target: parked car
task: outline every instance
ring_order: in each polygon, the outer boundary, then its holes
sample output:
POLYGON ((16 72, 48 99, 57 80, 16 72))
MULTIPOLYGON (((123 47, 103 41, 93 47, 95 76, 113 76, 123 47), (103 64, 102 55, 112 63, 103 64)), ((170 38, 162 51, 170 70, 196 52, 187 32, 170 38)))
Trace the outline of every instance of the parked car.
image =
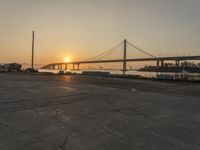
POLYGON ((21 64, 13 63, 8 63, 10 64, 5 64, 1 65, 2 70, 6 70, 6 72, 16 71, 17 72, 21 71, 22 64, 21 66, 21 64))
POLYGON ((4 73, 7 72, 7 69, 0 67, 0 73, 4 73))

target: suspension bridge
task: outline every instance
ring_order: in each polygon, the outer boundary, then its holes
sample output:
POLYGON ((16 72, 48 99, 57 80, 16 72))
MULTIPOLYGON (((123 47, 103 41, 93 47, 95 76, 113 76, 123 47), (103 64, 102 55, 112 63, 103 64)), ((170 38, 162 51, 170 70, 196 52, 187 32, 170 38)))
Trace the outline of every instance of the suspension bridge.
POLYGON ((123 74, 125 74, 127 70, 127 62, 138 62, 155 61, 158 68, 159 67, 163 67, 165 61, 175 61, 175 65, 178 67, 180 65, 180 61, 193 60, 200 60, 200 56, 184 56, 164 57, 157 57, 142 49, 134 45, 125 39, 124 41, 112 48, 100 54, 90 58, 78 61, 66 62, 52 63, 45 66, 40 69, 51 69, 56 70, 54 69, 61 70, 67 70, 69 65, 72 65, 73 70, 79 70, 81 64, 88 64, 107 63, 123 63, 123 67, 122 70, 123 74), (131 58, 129 57, 133 55, 129 55, 127 49, 129 47, 145 55, 145 57, 135 58, 131 58), (121 57, 122 58, 112 59, 105 59, 109 56, 112 56, 113 54, 114 53, 120 53, 121 57))

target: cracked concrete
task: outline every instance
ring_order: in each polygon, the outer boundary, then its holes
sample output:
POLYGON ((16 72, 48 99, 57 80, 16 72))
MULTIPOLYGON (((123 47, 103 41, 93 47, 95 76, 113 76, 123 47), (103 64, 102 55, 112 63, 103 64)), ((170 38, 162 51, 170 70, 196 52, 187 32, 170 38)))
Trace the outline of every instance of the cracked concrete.
POLYGON ((54 108, 55 112, 55 119, 62 124, 71 130, 66 136, 63 141, 61 145, 58 147, 62 149, 62 150, 66 150, 65 147, 66 144, 68 140, 73 133, 74 131, 72 127, 68 124, 60 119, 59 118, 59 114, 58 116, 59 110, 58 112, 57 108, 54 108))
POLYGON ((65 137, 63 142, 61 146, 59 146, 62 150, 66 150, 65 145, 66 147, 66 142, 67 144, 68 140, 73 133, 73 130, 71 130, 71 132, 65 137))
POLYGON ((169 82, 171 83, 145 80, 133 80, 109 78, 104 78, 80 76, 51 76, 20 74, 0 74, 0 150, 7 150, 95 150, 109 150, 113 149, 118 150, 148 150, 189 150, 200 150, 200 99, 200 87, 199 83, 169 82))

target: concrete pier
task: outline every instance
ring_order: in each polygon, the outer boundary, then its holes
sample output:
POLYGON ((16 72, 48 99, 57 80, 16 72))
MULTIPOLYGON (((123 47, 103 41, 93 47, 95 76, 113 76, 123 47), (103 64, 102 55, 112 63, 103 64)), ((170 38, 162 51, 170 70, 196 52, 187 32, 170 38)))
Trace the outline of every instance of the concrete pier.
POLYGON ((134 150, 196 150, 200 149, 200 99, 199 101, 200 93, 200 87, 199 83, 174 82, 169 82, 107 78, 103 78, 82 76, 67 76, 16 74, 0 74, 0 79, 1 83, 0 90, 0 149, 3 150, 134 150))
POLYGON ((180 65, 180 61, 178 60, 175 61, 176 67, 179 67, 180 65))
POLYGON ((65 65, 65 70, 69 69, 68 68, 68 65, 66 63, 65 65))

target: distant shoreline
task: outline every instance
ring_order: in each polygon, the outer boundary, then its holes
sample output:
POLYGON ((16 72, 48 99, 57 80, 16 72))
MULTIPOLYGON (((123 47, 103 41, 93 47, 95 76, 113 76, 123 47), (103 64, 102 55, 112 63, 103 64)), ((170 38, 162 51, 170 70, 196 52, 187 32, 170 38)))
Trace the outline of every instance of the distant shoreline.
POLYGON ((27 72, 8 72, 6 73, 0 73, 0 75, 28 75, 45 76, 85 76, 89 77, 106 78, 126 79, 131 80, 131 79, 142 80, 148 80, 166 82, 164 81, 171 82, 189 82, 200 83, 200 80, 193 80, 189 79, 187 75, 181 76, 181 78, 179 78, 180 76, 177 78, 172 75, 168 74, 159 74, 158 76, 154 77, 146 77, 138 75, 134 75, 126 74, 128 75, 114 74, 110 74, 110 76, 92 75, 87 75, 79 73, 65 72, 67 73, 61 74, 57 73, 43 72, 37 72, 33 73, 27 72))

